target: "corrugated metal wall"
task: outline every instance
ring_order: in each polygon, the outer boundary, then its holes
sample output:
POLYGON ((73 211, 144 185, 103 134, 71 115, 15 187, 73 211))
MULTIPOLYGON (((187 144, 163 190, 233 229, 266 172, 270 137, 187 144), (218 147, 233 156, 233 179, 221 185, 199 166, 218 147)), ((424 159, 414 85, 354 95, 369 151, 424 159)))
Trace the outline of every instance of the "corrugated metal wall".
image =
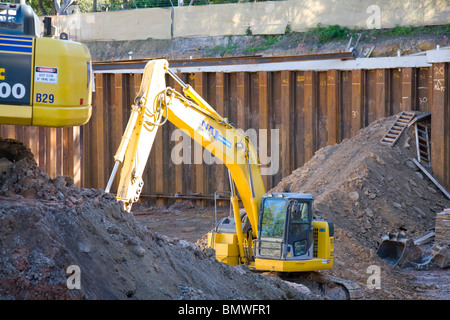
MULTIPOLYGON (((445 132, 450 118, 448 112, 448 94, 439 99, 447 99, 445 104, 432 107, 433 97, 442 96, 441 91, 433 90, 433 71, 431 67, 344 71, 334 70, 320 72, 308 71, 248 72, 223 73, 219 72, 181 74, 181 78, 188 83, 220 113, 243 130, 254 129, 269 129, 266 155, 271 156, 271 134, 275 134, 274 129, 279 129, 279 170, 274 174, 263 177, 267 191, 276 185, 279 181, 311 158, 315 151, 329 144, 334 144, 352 136, 361 128, 381 117, 390 116, 404 110, 412 110, 440 112, 441 116, 433 122, 432 132, 445 132)), ((105 186, 113 165, 113 156, 128 119, 129 109, 140 84, 141 74, 104 74, 96 74, 96 91, 94 97, 94 118, 83 128, 84 146, 84 185, 95 187, 105 186)), ((171 124, 167 124, 161 130, 151 154, 144 179, 143 196, 170 196, 174 194, 189 194, 212 195, 215 191, 228 189, 228 177, 224 166, 219 164, 195 164, 194 142, 189 140, 191 163, 175 164, 171 161, 171 153, 179 140, 173 141, 172 134, 176 128, 171 124)), ((440 182, 449 187, 448 173, 448 150, 443 147, 448 141, 448 133, 437 136, 433 135, 433 169, 440 182)), ((169 78, 167 83, 181 91, 169 78)), ((447 70, 449 64, 442 64, 447 70)), ((448 83, 448 70, 445 78, 448 83)))
MULTIPOLYGON (((181 78, 188 83, 221 114, 242 129, 269 129, 266 156, 271 156, 271 135, 276 135, 274 129, 278 129, 279 139, 279 169, 275 174, 263 176, 267 191, 293 170, 302 165, 312 157, 315 151, 327 145, 337 143, 352 136, 361 128, 381 117, 390 116, 404 110, 415 110, 432 112, 432 159, 433 175, 445 188, 450 189, 450 100, 448 92, 450 63, 438 63, 430 67, 339 71, 341 70, 315 71, 240 72, 230 73, 213 72, 180 74, 181 78)), ((113 166, 113 157, 127 122, 132 101, 139 88, 142 74, 98 73, 94 75, 96 88, 93 98, 93 116, 89 123, 81 127, 60 129, 11 126, 0 126, 0 136, 13 138, 23 141, 31 147, 39 165, 51 175, 64 174, 75 176, 76 183, 82 187, 105 188, 108 179, 113 166)), ((224 166, 219 164, 196 164, 194 151, 189 154, 190 163, 174 164, 171 155, 180 138, 173 134, 175 127, 168 122, 159 132, 146 169, 142 197, 156 198, 159 204, 172 201, 174 194, 204 196, 211 199, 216 190, 228 190, 228 176, 224 166)), ((178 85, 168 78, 168 84, 181 91, 178 85)), ((196 149, 193 141, 187 140, 192 152, 196 149)))

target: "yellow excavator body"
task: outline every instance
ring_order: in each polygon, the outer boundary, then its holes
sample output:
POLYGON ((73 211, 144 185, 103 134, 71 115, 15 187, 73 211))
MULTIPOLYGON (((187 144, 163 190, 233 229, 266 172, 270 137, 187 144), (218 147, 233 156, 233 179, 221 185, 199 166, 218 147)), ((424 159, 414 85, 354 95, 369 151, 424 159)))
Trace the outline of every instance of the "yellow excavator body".
POLYGON ((18 4, 0 3, 0 124, 23 125, 54 127, 79 126, 88 122, 92 112, 92 73, 91 56, 86 45, 73 41, 56 39, 49 37, 40 37, 40 29, 37 17, 29 6, 18 4))
POLYGON ((282 193, 266 193, 260 171, 258 156, 248 137, 238 131, 231 122, 222 117, 187 84, 177 77, 170 69, 167 60, 150 60, 145 67, 140 88, 131 110, 131 114, 120 144, 114 157, 115 164, 105 191, 110 192, 116 173, 121 166, 120 177, 116 196, 117 200, 122 202, 126 210, 130 211, 133 203, 138 201, 144 184, 142 177, 158 128, 168 121, 180 129, 221 161, 229 169, 231 192, 230 200, 233 214, 223 218, 208 235, 208 246, 215 250, 217 260, 232 265, 245 264, 258 271, 300 272, 332 268, 334 248, 334 226, 332 222, 313 218, 313 194, 293 193, 286 190, 282 193), (180 84, 182 93, 166 86, 165 77, 167 73, 180 84), (239 197, 245 210, 245 214, 240 214, 239 197))

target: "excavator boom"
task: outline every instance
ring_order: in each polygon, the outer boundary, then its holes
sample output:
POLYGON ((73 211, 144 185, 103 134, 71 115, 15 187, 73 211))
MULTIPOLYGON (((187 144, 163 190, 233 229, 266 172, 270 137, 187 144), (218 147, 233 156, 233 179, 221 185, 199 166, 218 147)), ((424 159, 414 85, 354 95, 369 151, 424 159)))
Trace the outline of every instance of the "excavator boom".
POLYGON ((108 193, 112 185, 116 169, 122 163, 122 167, 117 194, 117 199, 123 201, 127 210, 131 209, 132 204, 138 200, 143 185, 142 176, 158 129, 161 124, 168 120, 205 148, 226 165, 229 170, 255 233, 257 232, 258 210, 258 201, 265 192, 263 183, 259 168, 257 153, 246 136, 240 133, 235 127, 222 117, 187 84, 180 80, 175 74, 170 71, 166 60, 153 60, 146 64, 140 89, 135 100, 130 118, 118 149, 114 157, 115 161, 115 168, 106 188, 108 193), (183 95, 165 85, 165 74, 172 76, 182 87, 183 95))

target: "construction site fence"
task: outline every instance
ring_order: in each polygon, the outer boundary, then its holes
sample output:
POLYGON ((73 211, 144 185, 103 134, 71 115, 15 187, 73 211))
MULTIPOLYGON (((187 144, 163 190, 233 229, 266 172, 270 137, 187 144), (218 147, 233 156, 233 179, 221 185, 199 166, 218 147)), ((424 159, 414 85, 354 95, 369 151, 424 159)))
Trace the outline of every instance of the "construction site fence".
MULTIPOLYGON (((222 115, 245 132, 258 135, 257 144, 259 155, 266 163, 261 167, 266 170, 263 179, 267 191, 313 157, 316 151, 328 145, 334 145, 354 136, 360 129, 381 118, 397 114, 404 110, 431 112, 431 161, 434 178, 448 190, 450 186, 450 98, 448 91, 450 76, 450 62, 438 62, 429 67, 409 67, 367 70, 343 70, 309 71, 293 70, 246 72, 212 72, 178 73, 182 80, 188 83, 222 115)), ((105 188, 114 164, 113 158, 127 123, 133 101, 141 83, 142 73, 106 73, 95 73, 95 91, 93 95, 93 112, 91 120, 85 126, 70 128, 46 128, 0 125, 0 136, 22 141, 30 147, 39 166, 51 176, 68 175, 74 177, 75 185, 87 188, 105 188)), ((215 162, 208 152, 200 149, 200 155, 193 141, 182 134, 170 123, 166 123, 159 130, 143 176, 144 184, 142 194, 160 204, 175 202, 180 194, 184 200, 191 195, 195 202, 205 203, 218 190, 229 190, 229 178, 225 165, 215 162)), ((168 77, 167 84, 181 92, 180 86, 168 77)), ((117 189, 117 177, 112 192, 117 189)))
POLYGON ((203 36, 252 35, 263 35, 284 34, 286 30, 303 32, 318 25, 338 25, 351 28, 373 29, 392 28, 398 26, 440 25, 449 23, 450 7, 447 0, 439 0, 421 1, 417 0, 401 1, 379 0, 375 2, 355 0, 344 1, 326 0, 309 1, 305 0, 288 0, 284 1, 255 1, 209 5, 177 6, 165 8, 151 8, 102 12, 82 13, 54 16, 53 23, 59 32, 66 32, 71 40, 84 41, 110 40, 117 41, 156 39, 170 39, 180 37, 203 36))

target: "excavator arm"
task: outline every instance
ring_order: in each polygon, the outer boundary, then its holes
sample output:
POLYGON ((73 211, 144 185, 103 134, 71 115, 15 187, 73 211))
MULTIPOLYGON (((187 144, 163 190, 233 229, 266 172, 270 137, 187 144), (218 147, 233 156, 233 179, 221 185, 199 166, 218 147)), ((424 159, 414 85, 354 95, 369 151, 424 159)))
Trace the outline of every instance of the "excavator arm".
POLYGON ((208 245, 216 250, 216 259, 230 265, 246 264, 257 270, 266 270, 286 272, 308 271, 331 268, 333 260, 333 225, 329 221, 312 221, 312 194, 303 194, 286 192, 265 194, 264 186, 259 167, 257 154, 248 137, 240 132, 226 119, 221 116, 188 85, 170 71, 167 60, 152 60, 145 67, 140 89, 135 99, 130 117, 119 147, 114 157, 115 165, 106 189, 108 193, 117 171, 121 167, 116 199, 123 202, 126 210, 130 211, 134 202, 138 201, 143 185, 142 176, 147 163, 158 128, 168 120, 220 160, 229 169, 233 218, 225 217, 208 235, 208 245), (242 202, 251 228, 243 227, 238 200, 238 194, 242 202), (181 93, 167 86, 165 80, 167 74, 175 79, 181 86, 181 93), (301 224, 302 229, 293 229, 301 224))
MULTIPOLYGON (((251 224, 254 239, 257 233, 259 204, 261 197, 265 194, 264 186, 260 172, 257 154, 248 137, 242 134, 226 119, 221 116, 201 97, 196 93, 190 85, 186 84, 170 71, 167 60, 154 60, 147 63, 145 67, 140 89, 136 97, 128 123, 118 149, 114 157, 115 165, 106 189, 109 193, 116 171, 121 165, 120 177, 116 199, 123 201, 126 210, 130 210, 133 203, 138 201, 143 185, 142 175, 146 165, 158 128, 168 120, 223 162, 229 171, 251 224), (165 79, 167 73, 181 85, 182 94, 166 86, 165 79)), ((243 243, 241 221, 239 211, 237 194, 233 192, 231 200, 234 212, 239 241, 243 243)))

